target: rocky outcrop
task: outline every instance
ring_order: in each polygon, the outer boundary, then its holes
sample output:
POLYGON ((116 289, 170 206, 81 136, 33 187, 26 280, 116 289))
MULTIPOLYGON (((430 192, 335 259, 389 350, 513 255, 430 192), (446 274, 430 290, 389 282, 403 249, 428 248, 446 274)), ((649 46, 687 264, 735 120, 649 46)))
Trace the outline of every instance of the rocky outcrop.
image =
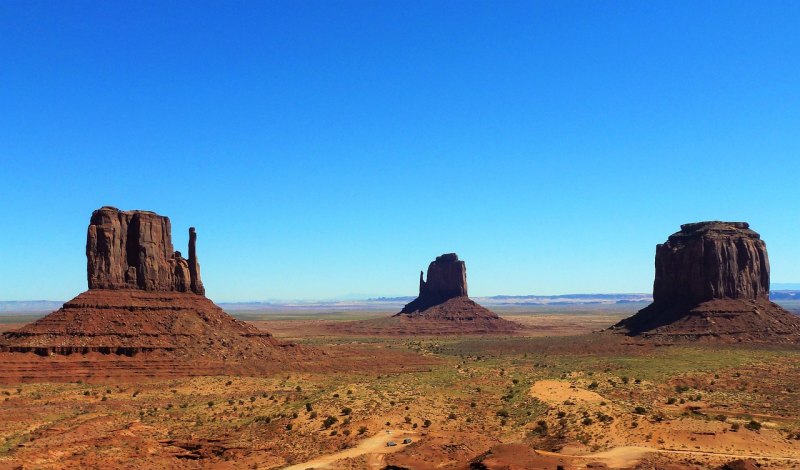
POLYGON ((681 231, 670 236, 666 243, 657 245, 655 263, 654 302, 661 303, 693 305, 713 299, 768 299, 770 272, 766 246, 760 235, 749 228, 749 224, 742 222, 701 222, 681 225, 681 231))
POLYGON ((458 255, 454 253, 449 253, 437 257, 429 266, 427 272, 427 282, 423 277, 423 273, 420 271, 419 297, 404 307, 401 313, 411 313, 417 311, 422 311, 456 297, 468 297, 465 262, 458 259, 458 255))
POLYGON ((657 245, 656 249, 653 303, 633 316, 620 322, 614 328, 632 335, 697 337, 710 337, 743 340, 756 340, 774 338, 793 338, 800 333, 800 319, 769 301, 770 273, 766 246, 759 234, 750 229, 748 223, 711 221, 681 225, 681 231, 670 236, 664 244, 657 245))
POLYGON ((137 289, 149 291, 166 291, 193 292, 200 295, 206 294, 200 276, 196 252, 196 231, 190 227, 189 260, 185 260, 178 251, 174 251, 171 236, 171 226, 169 218, 149 211, 124 211, 107 206, 93 212, 88 229, 86 249, 88 285, 90 289, 137 289))

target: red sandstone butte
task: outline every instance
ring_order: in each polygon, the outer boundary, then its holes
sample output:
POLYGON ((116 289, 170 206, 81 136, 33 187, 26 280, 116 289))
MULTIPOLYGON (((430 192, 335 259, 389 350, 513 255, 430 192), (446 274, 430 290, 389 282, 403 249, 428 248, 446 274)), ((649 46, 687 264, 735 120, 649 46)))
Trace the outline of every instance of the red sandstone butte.
MULTIPOLYGON (((116 356, 122 376, 126 370, 147 369, 141 375, 219 373, 231 368, 255 371, 273 368, 277 362, 295 362, 298 354, 310 354, 305 349, 277 342, 270 334, 230 316, 206 297, 200 274, 196 245, 197 236, 194 227, 189 230, 189 260, 173 249, 169 218, 147 211, 122 211, 112 207, 103 207, 92 214, 88 229, 86 246, 88 290, 67 302, 58 310, 35 322, 0 336, 0 352, 7 354, 33 353, 43 358, 72 357, 79 361, 102 359, 91 373, 103 374, 103 365, 116 356), (180 366, 164 368, 175 361, 181 362, 180 366), (142 360, 135 365, 129 358, 142 360)), ((28 375, 37 378, 37 370, 47 370, 47 363, 31 360, 28 375)), ((10 357, 8 363, 19 363, 17 359, 10 357)))
POLYGON ((747 223, 710 221, 682 225, 680 231, 670 236, 666 242, 656 246, 653 303, 636 314, 618 323, 611 329, 635 336, 685 338, 690 339, 706 338, 739 341, 797 341, 800 337, 800 318, 769 301, 770 272, 766 243, 747 223))

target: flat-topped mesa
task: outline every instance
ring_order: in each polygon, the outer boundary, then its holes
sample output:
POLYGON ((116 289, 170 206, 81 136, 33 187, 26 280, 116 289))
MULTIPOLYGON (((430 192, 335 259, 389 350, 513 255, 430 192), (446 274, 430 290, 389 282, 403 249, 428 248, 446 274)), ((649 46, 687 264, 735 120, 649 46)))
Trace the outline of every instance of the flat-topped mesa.
POLYGON ((670 236, 666 243, 657 245, 655 261, 654 303, 693 305, 714 299, 769 299, 769 264, 766 247, 759 234, 749 228, 749 224, 742 222, 728 222, 710 221, 682 225, 680 231, 670 236))
POLYGON ((193 292, 200 295, 205 293, 200 276, 196 253, 196 231, 191 227, 189 234, 189 260, 184 259, 179 251, 174 251, 171 236, 171 226, 169 218, 149 211, 122 211, 114 207, 106 206, 93 212, 88 229, 86 247, 88 285, 90 289, 136 289, 148 291, 166 291, 193 292))
POLYGON ((404 307, 401 313, 410 313, 416 311, 421 311, 435 305, 440 304, 452 298, 468 296, 467 290, 466 269, 465 262, 458 259, 457 253, 448 253, 437 257, 429 266, 427 272, 427 281, 422 277, 424 273, 420 272, 420 285, 418 298, 404 307))
POLYGON ((770 273, 766 245, 758 233, 750 229, 748 223, 711 221, 681 225, 681 231, 670 236, 667 241, 656 248, 653 303, 613 327, 630 335, 642 335, 650 337, 695 339, 704 338, 740 341, 800 341, 800 319, 769 300, 770 273))

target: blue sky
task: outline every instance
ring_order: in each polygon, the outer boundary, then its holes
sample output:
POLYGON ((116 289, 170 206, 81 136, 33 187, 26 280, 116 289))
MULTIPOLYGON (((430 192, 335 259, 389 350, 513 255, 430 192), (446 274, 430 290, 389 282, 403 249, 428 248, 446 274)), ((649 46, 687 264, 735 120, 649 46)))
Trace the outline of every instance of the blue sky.
POLYGON ((85 233, 91 211, 103 205, 153 210, 172 218, 176 248, 185 250, 188 226, 197 226, 199 255, 209 296, 216 300, 302 299, 415 294, 419 272, 438 254, 454 251, 467 261, 471 295, 651 291, 654 247, 686 222, 712 219, 749 221, 769 245, 773 282, 800 282, 800 184, 800 2, 481 2, 477 1, 103 2, 0 1, 0 300, 70 298, 85 289, 85 233))

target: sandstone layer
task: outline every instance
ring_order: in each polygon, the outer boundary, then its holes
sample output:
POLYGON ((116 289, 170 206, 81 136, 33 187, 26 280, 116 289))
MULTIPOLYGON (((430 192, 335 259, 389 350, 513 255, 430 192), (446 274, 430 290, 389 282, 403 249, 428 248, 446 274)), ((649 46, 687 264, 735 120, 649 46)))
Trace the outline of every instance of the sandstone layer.
POLYGON ((747 223, 714 221, 681 225, 681 231, 670 236, 666 242, 656 246, 653 303, 633 316, 618 323, 613 329, 635 335, 694 338, 718 338, 734 340, 795 340, 800 338, 800 318, 769 301, 770 272, 766 246, 760 235, 751 229, 747 223))
POLYGON ((94 289, 85 292, 64 304, 62 308, 18 330, 5 333, 2 342, 2 350, 10 352, 32 352, 41 356, 83 354, 94 352, 130 356, 150 352, 168 353, 175 359, 200 358, 226 360, 241 360, 274 358, 276 350, 283 349, 271 335, 230 316, 204 296, 177 292, 151 292, 128 289, 114 290, 94 289))

